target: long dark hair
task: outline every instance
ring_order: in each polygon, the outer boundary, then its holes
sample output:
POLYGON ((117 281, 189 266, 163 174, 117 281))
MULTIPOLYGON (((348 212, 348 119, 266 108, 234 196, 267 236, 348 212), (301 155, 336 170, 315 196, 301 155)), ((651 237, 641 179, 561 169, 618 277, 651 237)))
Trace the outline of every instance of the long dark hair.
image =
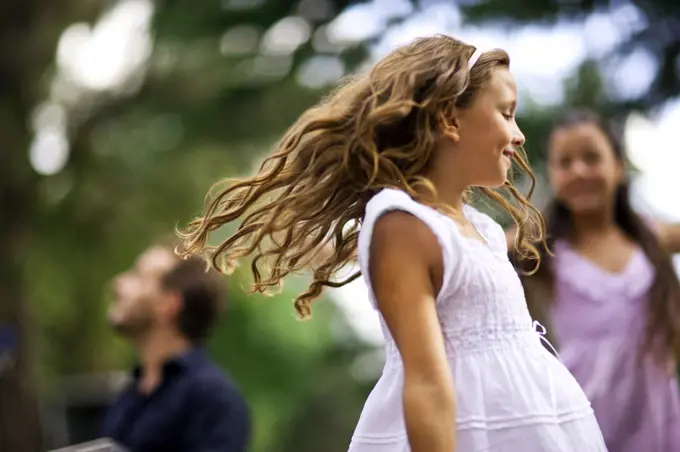
MULTIPOLYGON (((652 352, 655 356, 659 350, 662 355, 656 357, 664 361, 669 355, 680 358, 680 285, 669 254, 665 251, 656 235, 647 224, 632 208, 629 192, 629 181, 625 177, 615 193, 614 219, 616 224, 631 239, 638 244, 655 269, 656 277, 650 292, 647 308, 647 337, 642 349, 643 353, 652 352)), ((547 247, 540 247, 541 265, 532 276, 522 275, 527 302, 534 318, 547 323, 547 309, 554 295, 554 278, 553 257, 548 250, 553 250, 556 240, 568 238, 572 230, 572 217, 567 207, 555 198, 543 212, 546 221, 547 247)), ((582 124, 594 124, 604 133, 610 142, 616 158, 622 163, 626 163, 622 144, 610 124, 605 121, 595 112, 585 109, 577 109, 567 113, 554 124, 552 132, 582 124)), ((513 255, 513 260, 520 269, 526 267, 528 263, 513 255)))

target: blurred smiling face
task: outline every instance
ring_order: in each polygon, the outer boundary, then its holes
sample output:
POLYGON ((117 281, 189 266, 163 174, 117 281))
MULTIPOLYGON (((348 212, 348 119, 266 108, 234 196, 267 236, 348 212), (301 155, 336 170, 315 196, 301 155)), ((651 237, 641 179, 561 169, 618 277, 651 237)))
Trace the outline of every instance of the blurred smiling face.
POLYGON ((138 335, 155 326, 164 297, 164 293, 161 287, 162 278, 176 265, 177 259, 170 250, 160 247, 153 247, 144 252, 137 260, 132 268, 117 276, 114 281, 114 300, 108 311, 108 319, 113 328, 126 335, 138 335))
POLYGON ((617 158, 612 144, 602 130, 595 123, 585 122, 558 129, 554 132, 550 140, 548 166, 550 181, 557 197, 569 210, 573 214, 587 214, 609 209, 613 206, 616 190, 623 181, 624 171, 622 162, 617 158))

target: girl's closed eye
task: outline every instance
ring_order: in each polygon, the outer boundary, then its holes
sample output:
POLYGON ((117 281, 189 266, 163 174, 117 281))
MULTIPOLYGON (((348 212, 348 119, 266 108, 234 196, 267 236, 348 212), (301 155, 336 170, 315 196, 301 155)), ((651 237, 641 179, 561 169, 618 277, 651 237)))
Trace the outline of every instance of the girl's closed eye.
POLYGON ((510 104, 504 104, 501 108, 501 112, 505 119, 510 120, 511 120, 515 119, 516 109, 516 104, 517 103, 513 102, 510 104))

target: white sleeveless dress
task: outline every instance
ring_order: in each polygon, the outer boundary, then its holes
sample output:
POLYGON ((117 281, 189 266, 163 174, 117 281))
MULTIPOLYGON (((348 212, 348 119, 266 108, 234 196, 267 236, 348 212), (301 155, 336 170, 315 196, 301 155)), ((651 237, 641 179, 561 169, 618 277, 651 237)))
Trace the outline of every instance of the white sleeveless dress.
MULTIPOLYGON (((589 402, 578 384, 562 363, 545 349, 530 317, 519 278, 508 260, 505 236, 500 226, 489 217, 469 206, 465 206, 465 214, 488 243, 462 236, 454 221, 434 209, 414 201, 405 192, 386 188, 369 201, 359 237, 359 261, 374 308, 376 303, 368 275, 370 243, 374 224, 381 215, 393 210, 405 211, 417 217, 433 231, 442 249, 444 270, 443 282, 436 304, 455 387, 456 419, 456 452, 604 452, 606 448, 589 402)), ((403 367, 399 353, 382 318, 381 319, 386 345, 386 362, 382 375, 366 402, 349 448, 349 452, 409 452, 402 407, 403 367)))

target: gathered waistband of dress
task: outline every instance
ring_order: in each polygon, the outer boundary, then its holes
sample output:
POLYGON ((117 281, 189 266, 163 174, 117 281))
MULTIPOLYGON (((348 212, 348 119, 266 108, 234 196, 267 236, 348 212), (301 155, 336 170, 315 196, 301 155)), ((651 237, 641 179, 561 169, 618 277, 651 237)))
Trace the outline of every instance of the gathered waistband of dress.
POLYGON ((488 328, 462 331, 458 330, 454 331, 448 330, 443 330, 445 345, 447 350, 458 355, 462 353, 472 353, 495 349, 512 348, 540 344, 541 334, 534 329, 526 327, 511 329, 496 329, 488 328))
MULTIPOLYGON (((541 341, 548 341, 544 338, 545 330, 543 329, 536 331, 536 323, 533 328, 524 326, 512 329, 493 329, 489 328, 481 329, 453 330, 443 330, 445 344, 447 355, 452 356, 457 356, 475 354, 489 351, 513 348, 523 348, 537 345, 542 347, 541 341)), ((388 355, 399 355, 394 344, 387 344, 388 355)))

